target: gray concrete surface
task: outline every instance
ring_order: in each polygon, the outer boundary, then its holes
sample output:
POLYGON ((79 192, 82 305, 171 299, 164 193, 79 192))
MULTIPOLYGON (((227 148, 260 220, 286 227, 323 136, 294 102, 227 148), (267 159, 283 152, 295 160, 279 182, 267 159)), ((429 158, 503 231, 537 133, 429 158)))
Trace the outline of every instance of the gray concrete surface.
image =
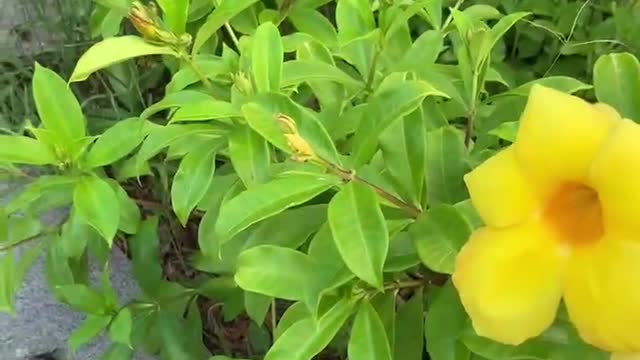
MULTIPOLYGON (((79 326, 82 322, 84 315, 74 311, 65 305, 56 302, 46 282, 44 274, 44 257, 40 257, 29 272, 21 289, 16 296, 15 306, 16 316, 0 313, 0 360, 35 360, 34 356, 40 354, 57 350, 57 360, 66 360, 71 358, 66 349, 67 340, 71 332, 79 326)), ((131 273, 131 266, 129 260, 118 250, 114 249, 111 262, 111 278, 113 286, 120 298, 120 303, 125 303, 136 296, 139 292, 131 273)), ((77 350, 74 360, 98 360, 110 343, 107 338, 103 337, 77 350)), ((0 194, 15 193, 20 187, 10 186, 5 183, 0 183, 0 194)), ((47 215, 45 221, 50 222, 57 222, 63 214, 55 213, 47 215)), ((17 248, 16 253, 17 258, 29 248, 34 243, 28 243, 17 248)), ((98 277, 100 271, 93 266, 90 277, 94 279, 98 277)), ((144 356, 138 355, 134 358, 141 360, 151 358, 144 356)))

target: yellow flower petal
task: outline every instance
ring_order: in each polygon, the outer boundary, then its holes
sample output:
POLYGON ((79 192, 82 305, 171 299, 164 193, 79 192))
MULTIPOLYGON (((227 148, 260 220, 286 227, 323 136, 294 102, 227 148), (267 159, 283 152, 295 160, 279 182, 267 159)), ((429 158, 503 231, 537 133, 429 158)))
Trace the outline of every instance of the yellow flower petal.
POLYGON ((486 224, 497 227, 503 227, 520 223, 532 214, 540 205, 531 185, 524 176, 516 160, 514 149, 509 147, 487 160, 464 177, 465 182, 469 190, 472 203, 486 224))
POLYGON ((555 316, 562 292, 561 270, 562 262, 557 245, 551 238, 549 231, 538 224, 528 223, 501 229, 483 227, 473 233, 470 240, 463 248, 457 258, 453 278, 453 282, 459 293, 462 302, 472 321, 475 331, 480 335, 503 343, 516 345, 540 334, 551 325, 555 316))
POLYGON ((566 94, 556 90, 538 85, 534 85, 531 90, 527 105, 521 117, 521 122, 514 146, 519 162, 523 168, 544 186, 553 183, 568 181, 580 182, 586 177, 590 164, 603 141, 608 135, 610 129, 616 122, 609 109, 601 105, 595 106, 577 97, 566 94))
POLYGON ((602 205, 605 227, 609 231, 617 231, 626 230, 626 233, 640 237, 640 223, 639 219, 640 205, 640 125, 626 119, 618 124, 613 130, 610 137, 605 141, 592 166, 589 180, 597 191, 602 205))
POLYGON ((636 241, 624 241, 606 238, 591 247, 577 250, 573 255, 567 271, 565 294, 564 298, 571 321, 575 324, 581 337, 587 342, 606 351, 625 353, 636 353, 640 351, 640 291, 640 243, 636 241))
POLYGON ((640 360, 640 353, 615 353, 610 355, 610 360, 640 360))

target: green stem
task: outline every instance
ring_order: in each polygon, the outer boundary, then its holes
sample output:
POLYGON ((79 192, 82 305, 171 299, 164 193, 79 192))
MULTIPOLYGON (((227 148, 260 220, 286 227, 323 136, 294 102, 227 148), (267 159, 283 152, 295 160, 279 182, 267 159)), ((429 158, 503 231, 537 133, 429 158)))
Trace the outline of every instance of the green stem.
POLYGON ((185 61, 191 68, 209 92, 213 93, 214 89, 211 82, 201 70, 190 55, 186 54, 183 54, 182 57, 183 61, 185 61))
POLYGON ((383 289, 386 291, 393 290, 408 288, 416 288, 425 286, 425 281, 423 280, 409 280, 405 281, 401 281, 395 282, 385 285, 383 289))

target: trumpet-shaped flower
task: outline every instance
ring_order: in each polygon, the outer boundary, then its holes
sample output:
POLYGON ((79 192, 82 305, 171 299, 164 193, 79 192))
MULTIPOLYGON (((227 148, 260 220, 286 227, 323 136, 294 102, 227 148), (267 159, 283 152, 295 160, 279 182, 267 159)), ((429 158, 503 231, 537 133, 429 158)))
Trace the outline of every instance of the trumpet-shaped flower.
POLYGON ((607 351, 622 353, 640 353, 640 125, 620 117, 616 111, 604 104, 591 104, 576 97, 537 84, 531 90, 514 144, 498 153, 465 176, 473 204, 486 225, 474 232, 457 257, 453 282, 478 334, 503 343, 516 345, 540 334, 552 324, 561 300, 565 303, 571 320, 585 341, 607 351))

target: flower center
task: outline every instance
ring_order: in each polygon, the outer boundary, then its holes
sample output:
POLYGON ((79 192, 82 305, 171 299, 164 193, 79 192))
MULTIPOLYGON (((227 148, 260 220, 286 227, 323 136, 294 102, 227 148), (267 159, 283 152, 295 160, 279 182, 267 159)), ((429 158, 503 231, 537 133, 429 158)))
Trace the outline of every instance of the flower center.
POLYGON ((599 240, 604 235, 604 230, 601 205, 597 192, 592 188, 583 184, 577 183, 566 183, 556 189, 552 194, 544 209, 543 216, 544 220, 555 230, 566 243, 573 246, 578 246, 590 244, 599 240))

